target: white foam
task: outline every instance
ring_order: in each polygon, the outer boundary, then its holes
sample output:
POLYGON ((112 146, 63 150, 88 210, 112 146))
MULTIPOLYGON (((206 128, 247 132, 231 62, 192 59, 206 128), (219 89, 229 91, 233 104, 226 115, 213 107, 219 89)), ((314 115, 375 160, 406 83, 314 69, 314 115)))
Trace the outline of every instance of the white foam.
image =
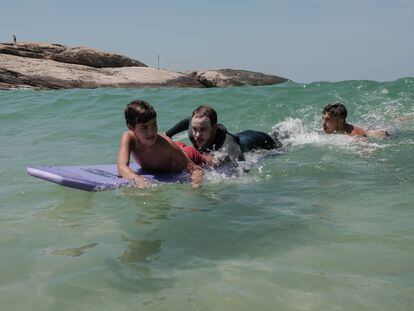
MULTIPOLYGON (((280 153, 280 150, 255 150, 244 154, 245 161, 237 161, 235 165, 226 165, 212 169, 205 170, 205 174, 204 179, 211 183, 219 183, 228 182, 232 184, 236 183, 241 184, 249 184, 255 182, 259 182, 262 178, 259 176, 254 176, 251 174, 249 172, 253 166, 262 161, 264 157, 275 154, 280 153)), ((225 150, 220 150, 213 153, 216 159, 226 155, 225 150)), ((260 173, 263 169, 263 167, 259 166, 260 173)))
POLYGON ((361 154, 369 154, 378 149, 387 147, 376 142, 363 137, 358 137, 346 135, 333 135, 324 133, 322 130, 313 130, 306 127, 301 119, 287 118, 287 119, 273 126, 270 133, 271 136, 280 140, 284 147, 309 145, 310 144, 318 146, 331 146, 342 149, 347 152, 361 154))
POLYGON ((302 120, 295 118, 289 118, 273 126, 269 134, 274 138, 278 139, 282 143, 284 147, 292 145, 300 145, 319 142, 321 139, 319 133, 312 131, 306 128, 302 120))

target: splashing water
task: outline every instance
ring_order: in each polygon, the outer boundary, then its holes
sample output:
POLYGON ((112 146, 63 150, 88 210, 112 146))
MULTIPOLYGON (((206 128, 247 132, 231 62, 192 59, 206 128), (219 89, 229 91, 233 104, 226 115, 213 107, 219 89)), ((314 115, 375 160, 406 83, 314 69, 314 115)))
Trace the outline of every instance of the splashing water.
MULTIPOLYGON (((412 290, 414 286, 413 250, 414 186, 414 78, 406 78, 390 82, 354 81, 312 83, 304 85, 291 82, 275 86, 220 89, 113 89, 48 91, 36 92, 28 90, 0 92, 0 207, 0 276, 0 299, 4 310, 91 310, 137 309, 148 310, 216 309, 221 310, 272 310, 276 304, 280 310, 328 310, 334 307, 341 310, 409 310, 414 304, 412 290), (115 163, 120 134, 126 129, 122 111, 127 103, 138 98, 149 101, 157 110, 159 131, 164 132, 201 104, 210 104, 217 110, 220 123, 233 133, 248 129, 268 132, 282 141, 283 147, 278 150, 249 152, 231 175, 217 170, 206 171, 206 180, 200 189, 193 189, 187 184, 160 185, 144 190, 129 188, 97 193, 86 193, 32 178, 25 173, 25 166, 41 164, 68 165, 115 163), (321 112, 326 103, 340 100, 346 105, 350 124, 386 129, 393 135, 386 139, 360 139, 343 135, 327 135, 322 131, 321 112)), ((173 139, 188 141, 187 134, 183 133, 173 139)))

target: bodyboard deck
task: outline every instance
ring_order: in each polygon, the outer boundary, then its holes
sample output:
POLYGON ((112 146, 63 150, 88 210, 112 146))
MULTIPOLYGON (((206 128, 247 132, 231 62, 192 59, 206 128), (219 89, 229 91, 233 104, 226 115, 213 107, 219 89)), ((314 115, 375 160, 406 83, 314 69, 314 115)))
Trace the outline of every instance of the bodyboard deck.
MULTIPOLYGON (((46 165, 34 166, 29 166, 26 170, 29 175, 64 186, 87 191, 100 191, 120 188, 132 184, 128 180, 119 176, 116 164, 109 164, 105 165, 66 166, 50 166, 46 165)), ((159 182, 164 183, 184 183, 190 181, 189 175, 185 173, 160 173, 143 170, 138 164, 134 163, 129 166, 140 175, 155 183, 159 182)))

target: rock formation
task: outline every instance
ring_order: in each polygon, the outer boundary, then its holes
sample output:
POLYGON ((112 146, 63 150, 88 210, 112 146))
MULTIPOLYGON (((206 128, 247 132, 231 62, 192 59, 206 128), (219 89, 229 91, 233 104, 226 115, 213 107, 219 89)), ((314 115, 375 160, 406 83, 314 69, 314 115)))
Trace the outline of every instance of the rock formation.
POLYGON ((224 87, 239 86, 248 85, 257 86, 277 84, 279 83, 286 82, 288 79, 277 76, 272 75, 268 75, 261 73, 242 70, 226 69, 220 69, 218 70, 203 70, 189 73, 189 76, 194 78, 204 85, 206 87, 224 87))
POLYGON ((59 44, 52 44, 36 42, 21 42, 17 44, 0 43, 0 54, 6 54, 31 58, 55 60, 59 62, 83 65, 97 68, 114 67, 147 67, 146 65, 136 60, 120 55, 106 52, 90 48, 82 47, 70 47, 59 44))
POLYGON ((58 44, 53 44, 30 42, 20 42, 15 44, 7 43, 0 43, 0 89, 27 88, 52 89, 69 88, 129 87, 221 87, 251 85, 266 85, 279 83, 287 81, 287 79, 255 72, 227 69, 198 71, 185 74, 166 70, 159 70, 147 66, 139 61, 120 55, 83 47, 70 47, 58 44))
POLYGON ((165 70, 158 70, 154 68, 144 67, 96 68, 82 65, 62 63, 51 60, 21 57, 12 55, 0 54, 0 88, 15 88, 32 87, 46 89, 75 88, 123 87, 157 87, 168 86, 181 87, 185 86, 190 87, 203 87, 200 83, 184 74, 165 70))

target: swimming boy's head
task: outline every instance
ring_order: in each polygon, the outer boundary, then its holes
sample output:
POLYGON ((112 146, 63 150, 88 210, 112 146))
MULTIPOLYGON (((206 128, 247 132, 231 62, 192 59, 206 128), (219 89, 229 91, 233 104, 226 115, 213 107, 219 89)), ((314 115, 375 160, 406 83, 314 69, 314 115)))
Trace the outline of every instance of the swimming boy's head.
POLYGON ((217 114, 215 110, 211 107, 207 105, 202 105, 195 109, 192 114, 191 119, 191 128, 192 134, 196 143, 200 147, 204 147, 210 145, 214 140, 216 135, 217 125, 217 114))
POLYGON ((345 128, 345 120, 347 116, 347 109, 343 104, 339 103, 331 103, 324 108, 322 113, 323 117, 323 128, 326 133, 344 132, 345 128))
POLYGON ((125 114, 126 124, 129 130, 133 131, 136 137, 139 141, 145 145, 151 146, 156 143, 158 131, 156 117, 157 115, 153 107, 148 103, 142 100, 135 100, 128 104, 125 109, 125 114))

